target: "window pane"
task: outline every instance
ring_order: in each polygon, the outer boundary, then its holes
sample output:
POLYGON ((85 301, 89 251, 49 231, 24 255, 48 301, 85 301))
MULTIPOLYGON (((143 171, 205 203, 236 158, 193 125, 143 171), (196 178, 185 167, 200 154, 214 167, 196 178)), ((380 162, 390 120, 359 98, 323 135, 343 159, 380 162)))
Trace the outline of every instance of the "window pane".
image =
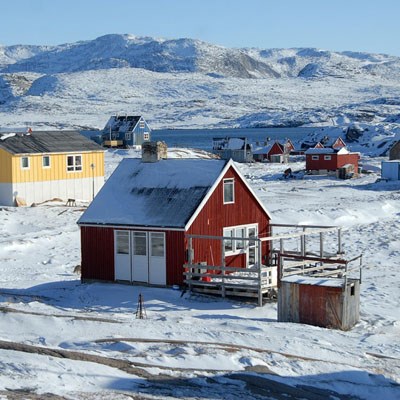
POLYGON ((116 234, 117 254, 129 254, 129 232, 118 231, 116 234))
POLYGON ((78 171, 82 170, 82 163, 81 156, 75 156, 75 170, 80 170, 78 171))
POLYGON ((28 157, 22 157, 21 162, 22 168, 28 168, 29 166, 29 161, 28 157))
MULTIPOLYGON (((225 252, 228 252, 233 251, 233 245, 232 240, 226 239, 224 241, 224 248, 225 252)), ((233 231, 230 229, 228 230, 224 230, 223 232, 223 236, 226 237, 232 237, 232 235, 233 231)))
POLYGON ((42 158, 43 163, 43 167, 49 167, 50 165, 50 157, 48 156, 43 156, 43 160, 42 158))
POLYGON ((147 246, 146 233, 144 232, 135 232, 134 235, 134 253, 135 255, 139 255, 146 256, 147 254, 147 246))
MULTIPOLYGON (((235 240, 236 244, 236 250, 240 250, 244 248, 244 241, 242 240, 235 240)), ((244 228, 238 228, 235 233, 235 237, 244 237, 244 228)))
POLYGON ((233 187, 234 189, 234 181, 232 180, 225 180, 224 183, 224 203, 230 203, 234 201, 234 196, 233 191, 234 193, 233 187))
MULTIPOLYGON (((251 238, 255 238, 256 234, 256 229, 254 228, 248 228, 248 237, 251 239, 251 238)), ((248 243, 249 246, 255 246, 255 241, 253 240, 250 240, 248 243)))
POLYGON ((151 233, 151 256, 164 257, 164 235, 161 233, 151 233))

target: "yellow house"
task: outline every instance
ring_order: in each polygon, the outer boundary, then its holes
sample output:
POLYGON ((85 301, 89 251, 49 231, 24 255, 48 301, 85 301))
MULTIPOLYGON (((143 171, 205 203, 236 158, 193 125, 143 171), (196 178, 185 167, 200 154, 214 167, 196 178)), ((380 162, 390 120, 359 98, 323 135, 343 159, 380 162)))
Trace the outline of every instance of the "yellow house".
POLYGON ((27 133, 12 133, 0 134, 0 205, 9 205, 38 203, 55 198, 59 198, 63 200, 71 199, 87 201, 91 201, 100 189, 104 183, 104 149, 94 142, 86 138, 76 131, 39 131, 27 133))

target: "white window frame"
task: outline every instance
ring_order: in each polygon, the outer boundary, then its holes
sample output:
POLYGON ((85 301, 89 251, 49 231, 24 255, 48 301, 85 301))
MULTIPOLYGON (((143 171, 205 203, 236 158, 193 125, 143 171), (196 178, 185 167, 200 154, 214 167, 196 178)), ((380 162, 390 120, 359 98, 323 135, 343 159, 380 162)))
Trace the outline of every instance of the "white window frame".
POLYGON ((223 204, 231 204, 235 203, 235 182, 234 178, 226 178, 228 179, 223 179, 223 204), (225 190, 225 186, 229 186, 227 185, 232 186, 232 199, 226 199, 225 190))
POLYGON ((51 160, 50 155, 43 155, 42 158, 42 168, 50 168, 51 166, 51 160), (48 161, 48 165, 46 165, 45 166, 44 161, 47 157, 48 161))
POLYGON ((324 160, 326 161, 330 161, 332 158, 332 156, 330 155, 324 155, 324 160))
POLYGON ((148 132, 144 132, 143 135, 143 139, 144 141, 148 141, 150 138, 150 133, 148 132))
POLYGON ((21 169, 25 170, 30 169, 30 158, 27 156, 22 156, 21 159, 21 169), (27 162, 27 166, 24 166, 24 160, 28 161, 27 162))
POLYGON ((126 230, 116 230, 115 233, 115 254, 120 255, 130 255, 131 251, 130 246, 130 232, 126 230), (127 241, 124 243, 119 239, 123 236, 127 241), (127 244, 127 249, 125 246, 123 250, 122 248, 121 244, 127 244))
MULTIPOLYGON (((249 240, 242 240, 244 241, 237 240, 233 240, 226 239, 224 242, 224 252, 225 256, 229 256, 246 253, 249 246, 250 242, 249 240), (226 250, 226 242, 231 242, 230 250, 226 250)), ((258 233, 258 224, 245 224, 247 225, 242 225, 226 227, 223 228, 223 237, 240 237, 247 238, 249 237, 248 233, 248 229, 255 228, 256 234, 257 237, 258 233), (242 231, 242 234, 239 232, 242 231)))
POLYGON ((319 155, 312 155, 312 160, 314 161, 318 161, 319 159, 319 155))
POLYGON ((75 155, 67 155, 66 160, 67 168, 67 172, 82 172, 83 168, 83 158, 81 154, 77 154, 75 155), (68 160, 71 156, 73 159, 73 164, 71 165, 68 164, 68 160), (79 156, 80 160, 80 164, 77 164, 76 161, 79 156))

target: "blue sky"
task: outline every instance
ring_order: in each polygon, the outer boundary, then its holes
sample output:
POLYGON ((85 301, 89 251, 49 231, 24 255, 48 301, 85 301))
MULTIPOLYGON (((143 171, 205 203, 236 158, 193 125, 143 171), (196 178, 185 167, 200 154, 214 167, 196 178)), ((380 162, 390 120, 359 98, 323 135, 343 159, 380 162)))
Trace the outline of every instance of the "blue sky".
POLYGON ((400 56, 399 40, 400 36, 400 0, 200 0, 0 0, 0 45, 25 44, 60 44, 92 39, 108 33, 128 33, 139 36, 148 36, 172 39, 185 37, 198 39, 228 47, 288 48, 293 47, 313 47, 330 50, 342 51, 347 50, 389 54, 400 56))

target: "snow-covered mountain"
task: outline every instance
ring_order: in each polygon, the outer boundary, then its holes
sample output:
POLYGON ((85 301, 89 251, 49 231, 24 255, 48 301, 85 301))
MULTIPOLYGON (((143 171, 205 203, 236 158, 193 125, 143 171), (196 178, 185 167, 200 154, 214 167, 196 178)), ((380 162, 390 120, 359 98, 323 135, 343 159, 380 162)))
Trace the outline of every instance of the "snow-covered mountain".
POLYGON ((0 127, 28 125, 35 127, 103 127, 110 114, 120 112, 143 114, 153 128, 286 126, 315 125, 381 124, 390 129, 395 129, 400 121, 400 58, 388 55, 351 52, 336 52, 314 49, 230 49, 191 39, 166 40, 128 35, 107 35, 93 40, 55 46, 0 46, 0 127))

